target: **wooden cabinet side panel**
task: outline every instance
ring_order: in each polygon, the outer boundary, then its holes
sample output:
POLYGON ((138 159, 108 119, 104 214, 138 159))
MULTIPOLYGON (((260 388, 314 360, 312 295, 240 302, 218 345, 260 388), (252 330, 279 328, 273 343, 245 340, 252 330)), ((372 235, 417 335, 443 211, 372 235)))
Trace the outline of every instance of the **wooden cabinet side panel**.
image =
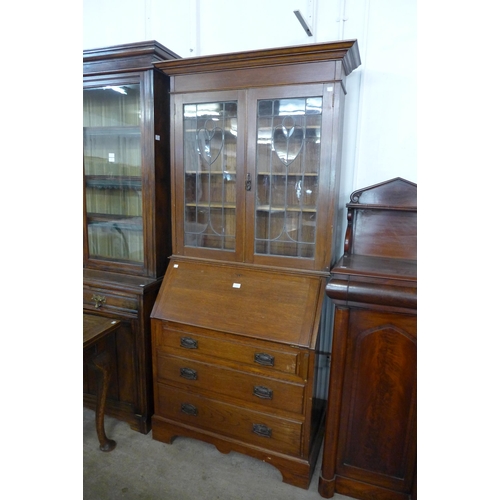
POLYGON ((154 71, 154 127, 152 131, 155 135, 150 139, 154 145, 154 192, 155 208, 151 214, 153 226, 152 244, 155 275, 159 277, 165 274, 168 264, 168 260, 172 253, 171 201, 171 194, 170 177, 171 173, 170 164, 170 116, 169 83, 168 78, 154 71))
POLYGON ((342 400, 342 393, 345 359, 346 343, 349 320, 349 309, 336 307, 335 311, 332 350, 332 358, 326 417, 325 437, 320 484, 320 494, 325 497, 329 498, 333 495, 334 487, 335 466, 337 454, 339 437, 338 426, 342 400))
POLYGON ((125 322, 123 329, 122 327, 117 331, 114 345, 115 349, 115 356, 117 368, 118 400, 137 406, 137 391, 135 385, 135 374, 137 370, 135 351, 135 338, 137 334, 137 321, 125 322))
POLYGON ((337 474, 398 490, 409 490, 415 465, 416 445, 416 362, 417 356, 416 333, 416 316, 392 315, 372 311, 352 310, 350 316, 345 378, 342 397, 343 403, 340 420, 337 474))

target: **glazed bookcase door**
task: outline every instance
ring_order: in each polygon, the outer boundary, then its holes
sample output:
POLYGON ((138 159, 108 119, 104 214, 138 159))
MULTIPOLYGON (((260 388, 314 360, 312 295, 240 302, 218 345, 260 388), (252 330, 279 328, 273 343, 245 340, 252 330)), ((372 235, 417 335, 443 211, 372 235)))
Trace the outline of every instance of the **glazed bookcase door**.
POLYGON ((242 260, 242 219, 244 198, 241 194, 243 174, 244 142, 244 129, 242 117, 244 110, 244 96, 237 92, 209 93, 173 97, 176 112, 174 122, 174 129, 176 190, 175 194, 177 211, 173 223, 176 236, 177 251, 189 256, 204 257, 233 261, 242 260))
POLYGON ((329 186, 332 108, 331 104, 333 92, 322 85, 309 85, 283 89, 260 89, 251 91, 249 99, 249 119, 248 164, 254 166, 252 176, 252 189, 247 191, 247 260, 254 263, 311 269, 316 269, 325 252, 325 228, 328 224, 329 186))
POLYGON ((143 115, 140 80, 118 80, 84 86, 83 98, 84 204, 85 232, 87 257, 89 261, 99 261, 111 266, 115 264, 123 268, 143 268, 145 256, 144 248, 143 209, 143 180, 142 173, 143 115))

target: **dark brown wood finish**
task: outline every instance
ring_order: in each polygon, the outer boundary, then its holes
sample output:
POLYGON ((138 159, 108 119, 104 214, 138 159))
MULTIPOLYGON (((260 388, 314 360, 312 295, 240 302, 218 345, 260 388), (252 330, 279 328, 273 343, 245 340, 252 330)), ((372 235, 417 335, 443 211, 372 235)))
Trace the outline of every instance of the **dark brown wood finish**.
MULTIPOLYGON (((133 429, 143 433, 148 433, 151 427, 151 416, 153 412, 153 398, 151 360, 151 332, 150 315, 162 281, 101 271, 84 269, 83 300, 83 311, 108 318, 118 318, 121 322, 120 328, 105 340, 110 357, 111 377, 106 404, 106 414, 128 422, 133 429), (96 297, 104 300, 96 303, 96 297)), ((83 401, 86 406, 91 408, 95 407, 97 388, 97 381, 93 373, 84 367, 83 401)))
MULTIPOLYGON (((83 310, 105 318, 119 318, 121 327, 104 340, 110 359, 110 384, 105 408, 108 415, 127 421, 132 428, 143 433, 149 432, 153 410, 150 321, 149 317, 171 254, 170 179, 170 155, 169 138, 170 132, 169 79, 165 74, 153 68, 153 62, 179 57, 156 41, 149 41, 83 51, 84 90, 110 86, 135 84, 140 86, 140 156, 141 160, 142 218, 144 261, 135 263, 89 256, 88 222, 85 191, 83 218, 84 235, 83 264, 83 310)), ((94 372, 84 367, 83 401, 86 406, 94 407, 98 384, 94 372)), ((106 213, 100 217, 105 221, 106 213)), ((84 191, 86 186, 84 174, 84 191)))
POLYGON ((360 64, 356 40, 332 43, 218 55, 154 64, 171 77, 171 131, 173 255, 152 313, 153 368, 155 412, 152 418, 153 439, 169 443, 179 434, 213 443, 221 452, 237 451, 265 461, 280 469, 284 481, 302 488, 308 488, 323 437, 325 400, 315 388, 320 356, 320 319, 329 268, 342 245, 335 246, 336 210, 338 203, 341 135, 346 76, 360 64), (283 168, 277 152, 267 158, 269 140, 278 123, 267 122, 269 116, 278 117, 278 112, 258 111, 259 102, 278 107, 308 100, 312 107, 316 103, 315 120, 296 127, 315 155, 303 155, 288 171, 270 172, 266 169, 283 168), (306 257, 284 245, 271 252, 256 251, 257 231, 265 232, 256 220, 269 224, 272 215, 284 218, 286 212, 290 220, 287 232, 298 231, 298 226, 315 231, 314 248, 306 257), (225 248, 212 244, 219 235, 214 231, 185 239, 186 227, 209 214, 227 208, 223 236, 237 234, 225 248), (230 116, 232 126, 224 129, 224 163, 213 168, 219 155, 199 140, 212 141, 205 124, 212 119, 206 103, 229 103, 217 117, 219 124, 230 116), (282 182, 282 200, 277 208, 262 201, 267 185, 282 182), (297 201, 308 184, 315 198, 306 211, 297 201), (230 176, 226 191, 220 190, 222 172, 230 176), (299 190, 293 202, 287 198, 285 184, 293 196, 299 190), (259 147, 261 155, 270 161, 258 164, 259 147), (257 132, 258 119, 262 120, 260 137, 257 132), (194 206, 196 218, 187 218, 194 206), (297 222, 297 212, 306 223, 297 222), (203 156, 208 147, 211 157, 203 156))
POLYGON ((153 63, 165 60, 175 59, 179 59, 179 56, 155 40, 147 41, 112 46, 85 50, 83 53, 83 74, 86 76, 107 74, 115 74, 132 70, 150 70, 153 63))
POLYGON ((97 398, 95 423, 96 421, 96 429, 100 446, 100 450, 106 452, 112 451, 116 446, 116 441, 109 439, 106 435, 104 425, 104 409, 110 378, 110 357, 109 352, 105 349, 99 349, 99 341, 103 339, 121 326, 119 321, 115 319, 110 319, 88 314, 83 314, 83 355, 84 363, 86 362, 100 372, 101 376, 97 398))
POLYGON ((170 58, 179 57, 157 42, 143 42, 136 44, 129 44, 84 51, 83 55, 84 81, 84 90, 106 86, 116 86, 128 84, 139 84, 141 89, 141 153, 142 217, 144 236, 144 264, 125 263, 108 259, 90 258, 88 244, 87 213, 84 209, 84 267, 157 278, 164 276, 171 252, 170 183, 170 156, 169 137, 170 133, 169 80, 165 74, 154 69, 153 63, 166 57, 170 58))
POLYGON ((417 189, 416 184, 397 178, 353 193, 348 208, 348 226, 345 242, 345 254, 332 269, 332 277, 325 290, 335 305, 334 334, 324 449, 319 491, 323 497, 330 498, 336 492, 364 500, 376 498, 382 500, 416 499, 417 312, 416 241, 417 189))

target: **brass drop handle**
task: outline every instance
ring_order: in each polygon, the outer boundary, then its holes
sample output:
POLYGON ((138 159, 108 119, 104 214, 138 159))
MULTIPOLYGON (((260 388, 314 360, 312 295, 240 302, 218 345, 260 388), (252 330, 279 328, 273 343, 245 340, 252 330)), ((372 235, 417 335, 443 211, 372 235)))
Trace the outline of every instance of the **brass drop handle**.
POLYGON ((181 412, 191 416, 196 416, 198 415, 198 411, 196 407, 196 406, 193 405, 188 403, 182 403, 181 406, 181 412))
POLYGON ((274 356, 264 353, 256 353, 254 356, 254 361, 259 364, 266 366, 274 366, 274 356))
POLYGON ((271 438, 272 436, 272 429, 263 424, 253 424, 253 426, 252 431, 256 434, 263 437, 271 438))
POLYGON ((98 295, 94 294, 91 299, 95 304, 95 308, 97 309, 101 307, 106 301, 106 298, 103 296, 98 295))
POLYGON ((193 349, 197 349, 198 347, 198 343, 196 340, 189 337, 181 337, 180 342, 180 346, 184 348, 193 349))
POLYGON ((262 399, 273 399, 273 390, 268 388, 264 386, 254 386, 253 391, 253 395, 254 395, 262 399))
POLYGON ((197 371, 193 369, 185 367, 181 368, 180 369, 180 376, 188 380, 197 380, 197 371))

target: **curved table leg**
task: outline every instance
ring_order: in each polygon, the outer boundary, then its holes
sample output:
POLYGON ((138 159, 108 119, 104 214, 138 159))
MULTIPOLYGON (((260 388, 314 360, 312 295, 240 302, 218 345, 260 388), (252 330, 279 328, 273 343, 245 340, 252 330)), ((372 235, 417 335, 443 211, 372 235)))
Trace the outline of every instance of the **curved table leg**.
POLYGON ((106 452, 111 451, 116 447, 116 442, 106 437, 104 426, 104 409, 110 378, 110 358, 107 351, 102 351, 94 356, 92 359, 94 366, 100 371, 102 375, 97 394, 96 421, 96 428, 101 450, 106 452))

